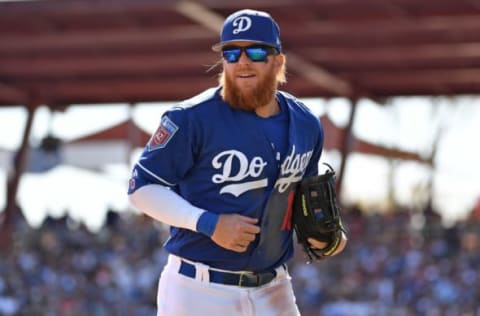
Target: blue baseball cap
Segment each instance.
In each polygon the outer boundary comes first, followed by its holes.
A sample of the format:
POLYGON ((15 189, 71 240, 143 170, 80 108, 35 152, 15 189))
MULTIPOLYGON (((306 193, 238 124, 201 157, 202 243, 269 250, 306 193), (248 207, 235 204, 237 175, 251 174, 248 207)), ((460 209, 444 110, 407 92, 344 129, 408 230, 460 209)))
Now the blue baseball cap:
POLYGON ((213 50, 219 52, 225 46, 240 41, 247 41, 269 46, 276 48, 280 53, 282 50, 279 26, 271 16, 271 15, 265 12, 248 9, 244 9, 236 12, 227 17, 223 25, 221 33, 221 41, 211 47, 213 50))

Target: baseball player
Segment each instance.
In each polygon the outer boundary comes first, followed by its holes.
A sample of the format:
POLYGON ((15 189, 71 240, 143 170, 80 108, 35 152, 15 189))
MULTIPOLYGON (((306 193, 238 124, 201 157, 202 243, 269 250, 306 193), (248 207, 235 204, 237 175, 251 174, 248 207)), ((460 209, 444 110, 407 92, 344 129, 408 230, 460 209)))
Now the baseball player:
MULTIPOLYGON (((169 254, 168 261, 160 277, 158 291, 158 315, 222 315, 299 315, 286 265, 294 251, 291 222, 291 207, 296 184, 304 177, 318 174, 318 162, 322 151, 323 131, 318 119, 297 99, 290 94, 277 90, 278 85, 285 82, 285 56, 282 50, 278 25, 268 13, 251 10, 242 10, 232 14, 225 20, 221 33, 221 41, 212 47, 214 51, 221 53, 223 67, 218 86, 209 89, 167 111, 134 167, 129 186, 129 197, 133 206, 155 219, 171 226, 169 238, 164 245, 169 254)), ((312 239, 313 247, 322 248, 326 244, 312 239)), ((345 237, 338 251, 342 251, 346 241, 345 237)))

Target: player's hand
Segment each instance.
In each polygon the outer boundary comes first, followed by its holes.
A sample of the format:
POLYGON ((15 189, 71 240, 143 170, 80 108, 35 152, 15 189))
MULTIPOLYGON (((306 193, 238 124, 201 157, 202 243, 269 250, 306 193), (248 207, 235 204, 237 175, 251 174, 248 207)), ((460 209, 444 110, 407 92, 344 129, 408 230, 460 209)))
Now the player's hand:
MULTIPOLYGON (((327 242, 323 242, 312 238, 308 238, 308 242, 310 243, 312 247, 318 249, 322 249, 326 247, 328 245, 327 242)), ((348 240, 344 232, 342 232, 342 238, 338 247, 332 255, 333 256, 343 251, 346 246, 348 240)))
POLYGON ((260 233, 260 229, 257 225, 258 219, 248 217, 237 214, 224 214, 220 215, 213 234, 211 238, 215 243, 224 248, 237 252, 245 252, 249 245, 255 238, 256 234, 260 233))

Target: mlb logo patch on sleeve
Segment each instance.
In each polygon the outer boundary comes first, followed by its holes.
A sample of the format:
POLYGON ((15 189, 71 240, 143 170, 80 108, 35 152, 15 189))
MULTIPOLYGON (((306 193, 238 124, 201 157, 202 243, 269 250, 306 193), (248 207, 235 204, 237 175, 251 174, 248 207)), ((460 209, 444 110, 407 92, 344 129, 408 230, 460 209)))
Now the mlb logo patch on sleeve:
POLYGON ((164 116, 161 121, 161 124, 152 136, 148 144, 148 150, 151 151, 165 147, 172 138, 179 128, 176 124, 171 121, 167 116, 164 116))

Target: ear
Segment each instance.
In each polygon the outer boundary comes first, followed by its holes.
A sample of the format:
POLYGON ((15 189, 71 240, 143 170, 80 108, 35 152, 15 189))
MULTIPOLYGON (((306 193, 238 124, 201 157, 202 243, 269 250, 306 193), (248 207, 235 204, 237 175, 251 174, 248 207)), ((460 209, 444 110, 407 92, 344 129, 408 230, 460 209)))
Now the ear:
POLYGON ((277 69, 280 69, 283 65, 285 62, 285 55, 281 54, 274 56, 274 64, 277 69))

